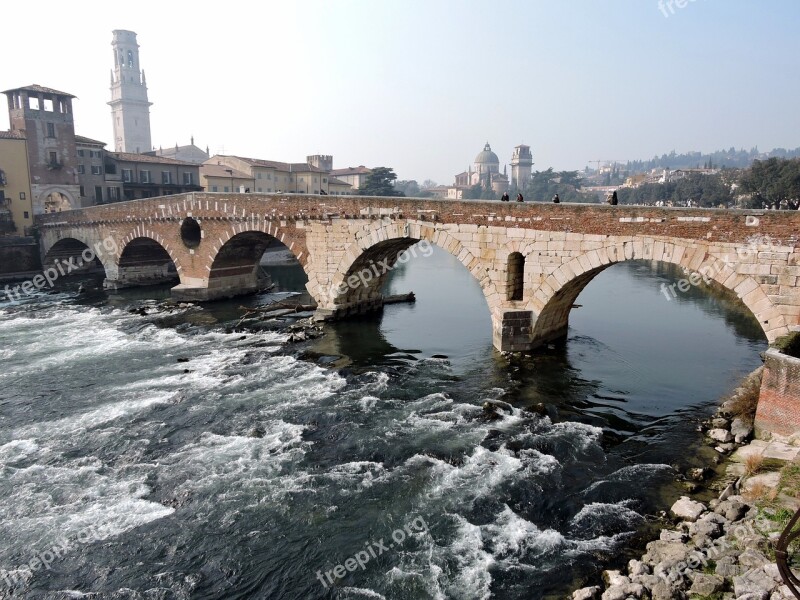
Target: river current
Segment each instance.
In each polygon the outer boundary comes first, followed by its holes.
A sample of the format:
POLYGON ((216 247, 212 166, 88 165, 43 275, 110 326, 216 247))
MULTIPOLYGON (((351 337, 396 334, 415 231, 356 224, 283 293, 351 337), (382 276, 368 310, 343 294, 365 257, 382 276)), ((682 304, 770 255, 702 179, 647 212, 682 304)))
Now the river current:
MULTIPOLYGON (((271 295, 149 314, 147 298, 166 290, 79 293, 75 282, 53 291, 0 306, 0 597, 50 598, 521 599, 556 598, 597 577, 601 569, 622 564, 647 539, 649 522, 681 493, 674 477, 702 459, 696 424, 758 364, 766 343, 757 324, 735 301, 715 291, 693 289, 668 301, 660 286, 684 275, 671 268, 639 262, 616 265, 598 276, 578 298, 567 341, 525 358, 508 359, 492 349, 489 314, 477 284, 454 258, 439 251, 413 260, 393 272, 389 292, 417 292, 416 304, 388 306, 382 314, 330 325, 320 340, 284 347, 287 334, 267 327, 257 331, 232 330, 243 304, 265 303, 271 295), (488 418, 482 405, 495 402, 500 418, 488 418)), ((303 286, 296 270, 275 267, 272 276, 287 291, 303 286)))

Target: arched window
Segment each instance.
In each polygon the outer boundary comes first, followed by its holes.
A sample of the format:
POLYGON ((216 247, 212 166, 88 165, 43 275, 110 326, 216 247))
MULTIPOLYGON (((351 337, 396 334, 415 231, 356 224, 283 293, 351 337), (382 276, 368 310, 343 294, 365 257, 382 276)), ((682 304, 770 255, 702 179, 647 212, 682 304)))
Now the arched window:
POLYGON ((128 65, 129 67, 133 67, 134 66, 133 61, 133 56, 132 51, 129 50, 127 54, 128 54, 128 65))
POLYGON ((514 252, 509 255, 507 270, 507 300, 514 301, 518 301, 523 299, 524 274, 524 268, 525 258, 520 252, 514 252))

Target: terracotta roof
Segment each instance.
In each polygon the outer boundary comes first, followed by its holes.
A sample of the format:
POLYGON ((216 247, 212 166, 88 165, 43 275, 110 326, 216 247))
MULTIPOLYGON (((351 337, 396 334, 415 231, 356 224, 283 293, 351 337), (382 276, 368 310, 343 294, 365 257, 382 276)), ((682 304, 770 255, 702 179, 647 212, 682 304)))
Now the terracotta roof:
POLYGON ((25 135, 18 131, 12 130, 7 131, 0 131, 0 139, 15 139, 24 140, 26 139, 25 135))
POLYGON ((253 179, 248 174, 225 165, 209 164, 203 164, 199 166, 201 174, 207 177, 220 177, 229 178, 232 176, 238 179, 253 179))
POLYGON ((346 185, 352 187, 349 183, 332 176, 329 176, 328 182, 329 184, 333 184, 346 185))
POLYGON ((118 152, 110 152, 109 155, 121 161, 137 162, 144 163, 164 164, 190 166, 196 167, 200 165, 196 163, 181 161, 164 157, 132 153, 118 152))
POLYGON ((356 167, 350 167, 348 168, 331 170, 330 174, 334 176, 338 176, 360 174, 367 174, 371 173, 371 169, 367 168, 363 165, 356 167))
POLYGON ((282 171, 290 172, 308 172, 327 173, 327 171, 310 165, 306 163, 290 163, 251 158, 232 155, 217 155, 223 158, 234 158, 242 161, 254 166, 259 167, 270 168, 282 171))
POLYGON ((86 137, 75 134, 75 139, 76 143, 81 144, 106 146, 106 143, 101 141, 96 140, 86 137))
POLYGON ((50 94, 65 96, 71 98, 77 98, 74 95, 64 92, 38 85, 39 84, 31 84, 31 85, 15 88, 10 89, 2 92, 6 94, 17 91, 30 91, 39 93, 50 94))

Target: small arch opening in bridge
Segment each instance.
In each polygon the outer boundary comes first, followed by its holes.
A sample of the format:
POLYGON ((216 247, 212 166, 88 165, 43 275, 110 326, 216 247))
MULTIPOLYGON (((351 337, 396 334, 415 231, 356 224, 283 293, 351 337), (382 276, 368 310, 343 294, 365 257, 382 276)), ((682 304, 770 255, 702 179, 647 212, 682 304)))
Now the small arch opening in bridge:
POLYGON ((180 232, 181 238, 184 244, 187 248, 194 249, 198 247, 202 240, 202 229, 197 220, 191 217, 186 217, 181 224, 180 232))
POLYGON ((301 264, 290 248, 273 236, 259 231, 249 231, 240 233, 230 238, 219 250, 213 261, 209 274, 208 291, 208 300, 218 299, 259 292, 264 290, 296 292, 304 293, 308 278, 301 264))
POLYGON ((507 299, 510 301, 519 301, 523 300, 524 284, 524 279, 525 257, 519 252, 513 252, 508 256, 507 271, 507 299))
POLYGON ((117 280, 106 282, 106 288, 153 285, 178 281, 179 277, 176 265, 167 251, 160 243, 153 239, 146 237, 132 239, 123 249, 119 260, 117 280))

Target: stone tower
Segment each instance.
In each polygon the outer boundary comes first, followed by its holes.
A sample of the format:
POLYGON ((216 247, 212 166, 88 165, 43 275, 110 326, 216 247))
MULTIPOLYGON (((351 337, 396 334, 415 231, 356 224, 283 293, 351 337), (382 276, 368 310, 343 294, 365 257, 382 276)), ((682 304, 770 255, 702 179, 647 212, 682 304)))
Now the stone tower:
POLYGON ((114 30, 112 44, 114 55, 114 69, 111 75, 111 100, 108 104, 112 107, 112 111, 115 151, 120 152, 142 153, 152 151, 151 140, 149 107, 153 104, 148 101, 145 73, 140 67, 138 45, 135 32, 123 30, 114 30))
POLYGON ((8 99, 9 120, 12 131, 17 132, 27 138, 28 158, 30 172, 34 214, 81 208, 78 169, 72 102, 72 94, 34 84, 29 86, 4 91, 8 99))
POLYGON ((311 155, 307 157, 307 164, 311 166, 315 167, 328 172, 332 170, 333 159, 332 155, 311 155))
POLYGON ((511 187, 517 189, 523 189, 531 179, 533 162, 530 147, 526 145, 517 145, 514 149, 511 161, 511 187))

